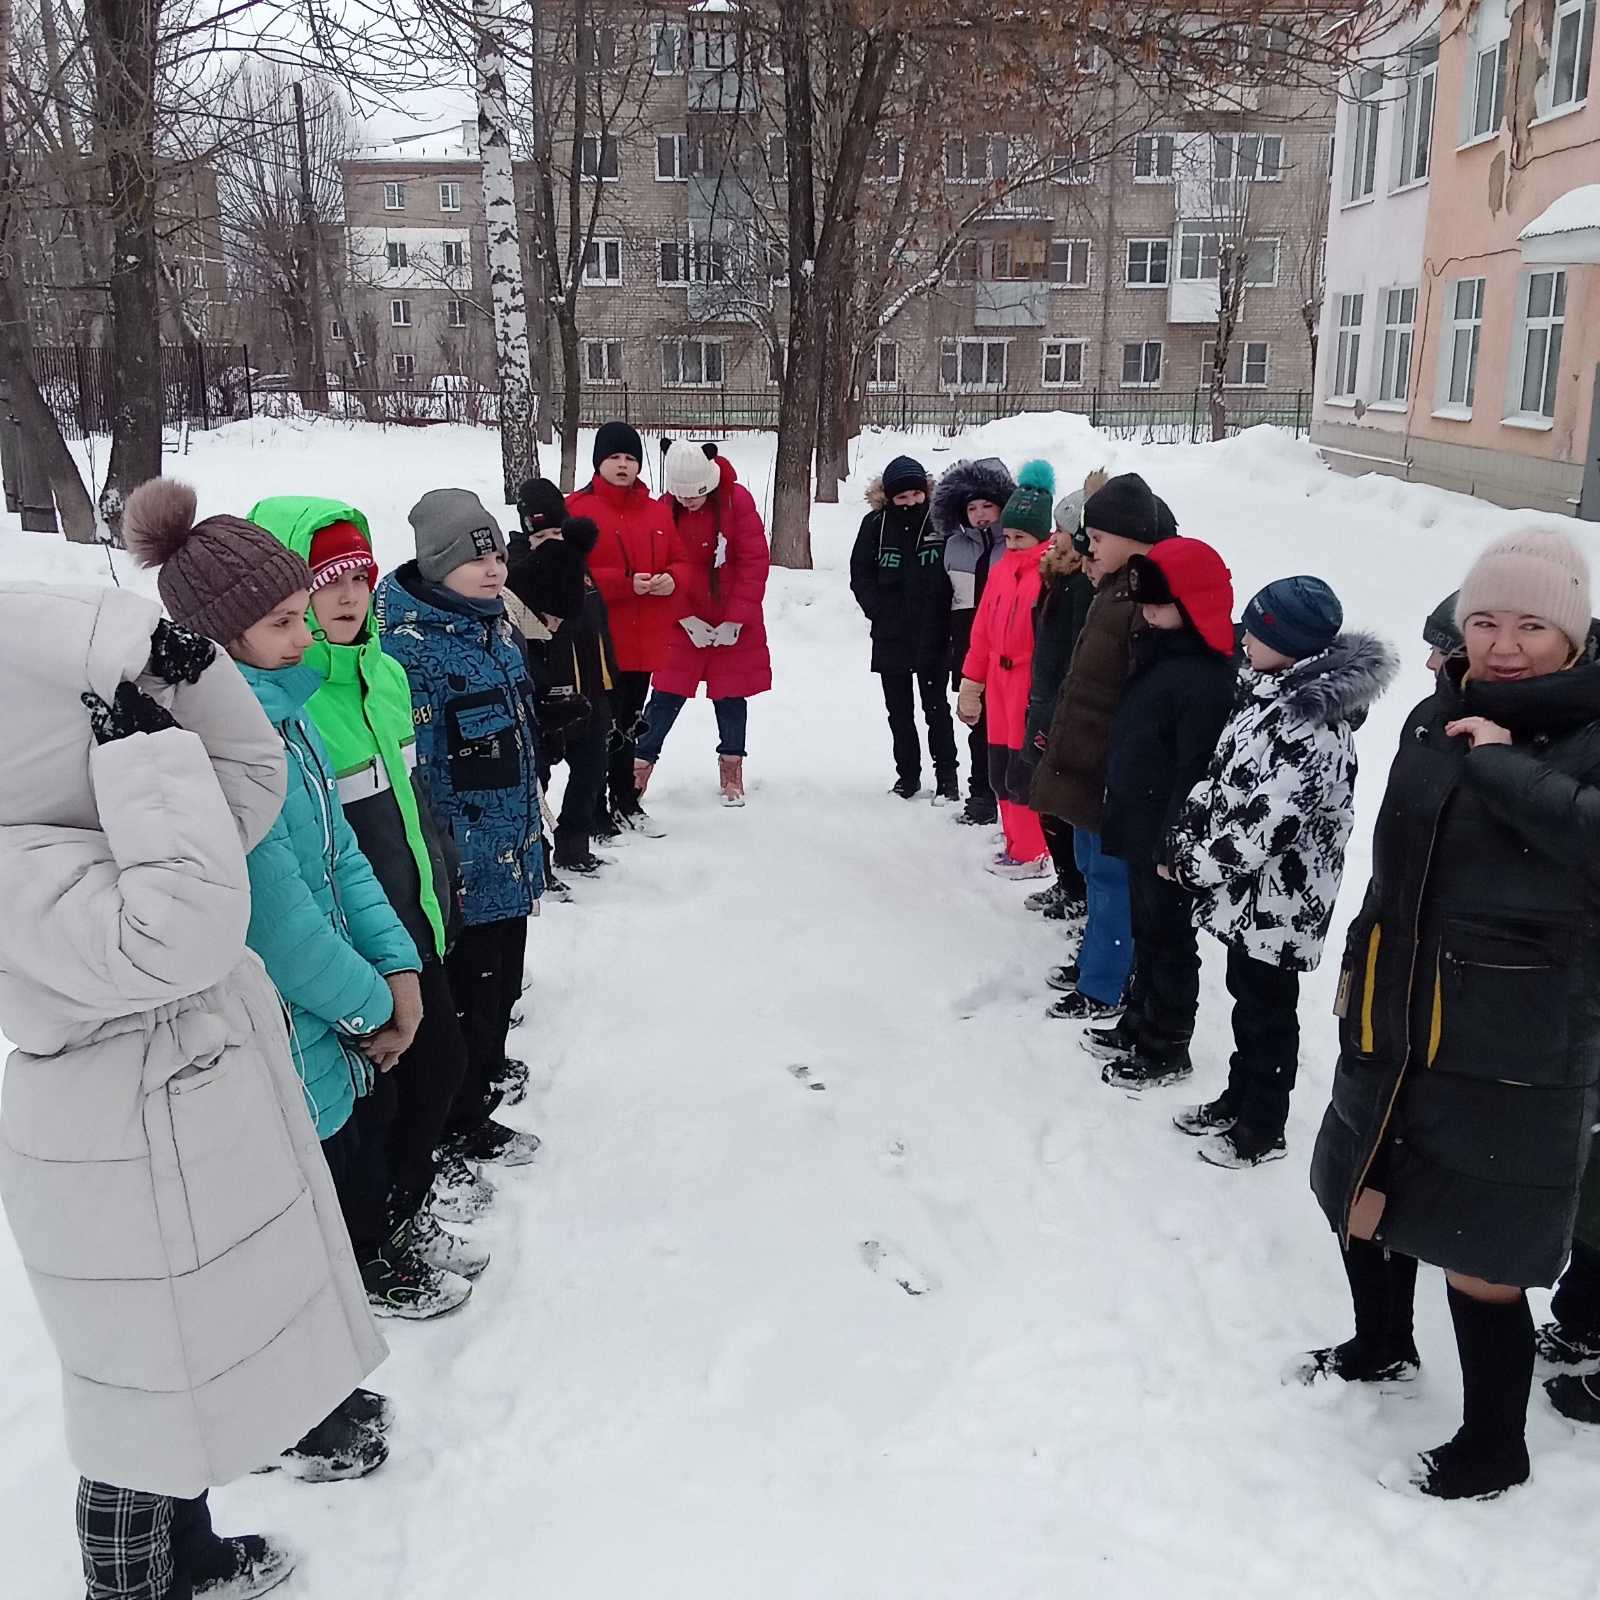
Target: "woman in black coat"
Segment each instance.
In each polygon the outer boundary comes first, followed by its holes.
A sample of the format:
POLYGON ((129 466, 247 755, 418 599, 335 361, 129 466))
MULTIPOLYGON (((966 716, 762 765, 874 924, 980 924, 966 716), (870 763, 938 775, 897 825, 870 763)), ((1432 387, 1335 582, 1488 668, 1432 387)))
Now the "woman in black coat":
POLYGON ((1464 1423, 1452 1440, 1417 1457, 1391 1485, 1443 1498, 1488 1497, 1525 1480, 1529 1470, 1524 1434, 1535 1347, 1525 1287, 1552 1284, 1567 1259, 1600 1085, 1600 666, 1591 643, 1589 572, 1583 555, 1558 531, 1534 530, 1497 540, 1469 571, 1456 606, 1466 645, 1441 671, 1436 692, 1407 718, 1375 832, 1372 883, 1349 935, 1339 989, 1340 1061, 1313 1160, 1312 1189, 1344 1244, 1357 1333, 1347 1344, 1311 1353, 1298 1375, 1392 1384, 1416 1376, 1411 1307, 1417 1260, 1444 1267, 1463 1375, 1464 1423))

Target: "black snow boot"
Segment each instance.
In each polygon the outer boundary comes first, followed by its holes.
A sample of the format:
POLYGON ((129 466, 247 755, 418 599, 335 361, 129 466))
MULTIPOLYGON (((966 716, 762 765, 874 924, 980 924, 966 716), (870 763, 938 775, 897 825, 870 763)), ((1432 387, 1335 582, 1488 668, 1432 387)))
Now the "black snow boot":
POLYGON ((1156 1046, 1141 1043, 1131 1056, 1106 1062, 1101 1074, 1103 1083, 1133 1092, 1139 1092, 1149 1088, 1166 1086, 1187 1080, 1194 1072, 1187 1043, 1173 1043, 1156 1046))
POLYGON ((208 1560, 206 1570, 186 1571, 193 1600, 252 1600, 275 1589, 291 1576, 295 1568, 295 1557, 283 1546, 258 1534, 219 1539, 213 1560, 208 1560))
POLYGON ((529 1080, 529 1068, 524 1060, 508 1056, 503 1059, 501 1070, 492 1076, 492 1087, 502 1095, 501 1104, 511 1107, 520 1103, 525 1097, 529 1080))
POLYGON ((1571 1367, 1585 1366, 1600 1361, 1600 1335, 1587 1330, 1570 1328, 1557 1320, 1542 1325, 1535 1334, 1536 1352, 1540 1359, 1552 1365, 1571 1367))
POLYGON ((1589 1426, 1600 1426, 1600 1378, 1595 1375, 1562 1374, 1546 1380, 1543 1386, 1555 1410, 1570 1421, 1589 1426))
POLYGON ((1070 891, 1064 892, 1061 898, 1043 910, 1042 914, 1045 919, 1077 923, 1087 922, 1087 904, 1082 892, 1070 891))
POLYGON ((921 788, 920 778, 906 777, 899 777, 891 787, 890 793, 903 799, 909 800, 917 798, 921 788))
POLYGON ((336 1409, 292 1447, 283 1452, 276 1464, 290 1476, 304 1482, 323 1483, 364 1477, 381 1466, 388 1456, 388 1445, 375 1428, 352 1420, 336 1409))
POLYGON ((1293 1364, 1288 1378, 1309 1385, 1326 1378, 1388 1386, 1414 1381, 1421 1368, 1413 1333, 1413 1310, 1417 1264, 1414 1258, 1391 1254, 1372 1242, 1353 1238, 1341 1253, 1352 1297, 1356 1334, 1342 1345, 1313 1350, 1293 1364))
POLYGON ((375 1429, 380 1432, 387 1432, 393 1421, 394 1413, 393 1403, 388 1397, 373 1391, 358 1387, 335 1411, 355 1423, 375 1429))
POLYGON ((1533 1322, 1525 1294, 1510 1303, 1478 1300, 1449 1286, 1448 1297, 1463 1371, 1463 1426, 1449 1442, 1419 1455, 1405 1470, 1402 1482, 1386 1486, 1412 1488, 1439 1499, 1489 1499, 1528 1480, 1530 1468, 1525 1439, 1526 1415, 1534 1363, 1533 1322))
POLYGON ((963 825, 993 827, 999 821, 998 804, 993 796, 971 796, 956 820, 963 825))

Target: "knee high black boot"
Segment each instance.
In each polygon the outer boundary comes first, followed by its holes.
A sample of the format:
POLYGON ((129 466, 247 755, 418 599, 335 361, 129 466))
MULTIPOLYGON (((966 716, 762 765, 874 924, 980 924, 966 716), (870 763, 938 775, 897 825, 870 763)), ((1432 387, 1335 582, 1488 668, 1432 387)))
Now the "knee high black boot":
POLYGON ((1413 1258, 1386 1253, 1381 1246, 1353 1237, 1341 1254, 1351 1294, 1356 1335, 1341 1345, 1311 1351, 1293 1370, 1293 1375, 1309 1385, 1323 1378, 1337 1378, 1348 1382, 1399 1383, 1414 1380, 1420 1365, 1413 1334, 1413 1305, 1417 1265, 1413 1258))

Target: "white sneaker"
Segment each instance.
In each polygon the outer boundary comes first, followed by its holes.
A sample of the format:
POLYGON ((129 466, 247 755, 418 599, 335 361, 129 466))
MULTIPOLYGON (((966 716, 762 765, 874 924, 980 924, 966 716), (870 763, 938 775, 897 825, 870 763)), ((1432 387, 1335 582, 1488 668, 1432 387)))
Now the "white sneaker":
POLYGON ((618 820, 624 830, 630 830, 650 839, 659 839, 666 836, 667 830, 646 812, 642 808, 630 813, 619 813, 618 820))
POLYGON ((1018 861, 1002 851, 988 866, 987 870, 998 876, 1017 881, 1041 879, 1052 875, 1053 869, 1050 858, 1047 854, 1030 861, 1018 861))
POLYGON ((408 1247, 417 1258, 440 1272, 451 1273, 470 1280, 480 1275, 489 1264, 492 1255, 486 1246, 444 1229, 429 1211, 424 1209, 413 1219, 407 1238, 408 1247))
POLYGON ((492 1206, 495 1191, 492 1183, 460 1155, 447 1155, 440 1162, 430 1199, 431 1212, 440 1221, 458 1224, 469 1224, 482 1218, 492 1206))

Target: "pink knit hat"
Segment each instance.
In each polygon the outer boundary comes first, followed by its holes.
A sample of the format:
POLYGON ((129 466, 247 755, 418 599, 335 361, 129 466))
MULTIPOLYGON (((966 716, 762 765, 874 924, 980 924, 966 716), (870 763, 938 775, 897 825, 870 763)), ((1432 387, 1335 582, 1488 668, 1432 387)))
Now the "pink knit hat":
POLYGON ((1538 617, 1561 630, 1579 650, 1586 644, 1591 624, 1590 571, 1586 557, 1566 534, 1551 528, 1530 527, 1503 536, 1491 543, 1478 557, 1464 579, 1455 605, 1458 628, 1474 613, 1501 610, 1538 617))

